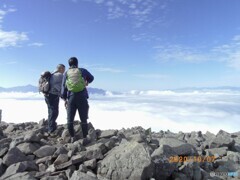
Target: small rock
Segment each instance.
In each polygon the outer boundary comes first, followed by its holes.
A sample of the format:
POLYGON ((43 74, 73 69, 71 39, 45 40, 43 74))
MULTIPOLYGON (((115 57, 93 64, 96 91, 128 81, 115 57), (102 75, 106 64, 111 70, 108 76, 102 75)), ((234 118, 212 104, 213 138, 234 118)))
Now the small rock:
POLYGON ((34 156, 35 155, 40 158, 48 156, 52 156, 54 153, 56 149, 54 146, 44 145, 46 146, 42 146, 41 148, 34 152, 34 156))

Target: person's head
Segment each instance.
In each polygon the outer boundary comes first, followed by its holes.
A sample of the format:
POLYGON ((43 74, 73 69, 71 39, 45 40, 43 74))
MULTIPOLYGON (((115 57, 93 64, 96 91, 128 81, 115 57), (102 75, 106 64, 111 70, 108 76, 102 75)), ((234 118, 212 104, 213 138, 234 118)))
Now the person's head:
POLYGON ((65 65, 62 64, 58 64, 57 69, 57 71, 63 74, 65 71, 65 65))
POLYGON ((78 59, 75 57, 71 57, 68 61, 70 67, 75 66, 77 67, 78 65, 78 59))

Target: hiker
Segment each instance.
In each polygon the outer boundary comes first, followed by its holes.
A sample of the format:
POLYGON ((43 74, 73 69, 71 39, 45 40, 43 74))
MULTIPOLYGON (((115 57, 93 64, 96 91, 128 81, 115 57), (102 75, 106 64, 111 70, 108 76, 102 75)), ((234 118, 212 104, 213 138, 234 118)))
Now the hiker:
POLYGON ((45 101, 48 107, 48 133, 52 133, 57 129, 57 125, 56 120, 58 116, 59 112, 59 98, 61 94, 61 90, 63 77, 63 73, 65 72, 65 67, 63 64, 59 64, 56 69, 52 74, 50 78, 50 88, 48 93, 46 94, 45 95, 45 101))
POLYGON ((88 121, 87 123, 88 116, 88 112, 89 108, 88 101, 89 96, 87 91, 86 86, 94 80, 94 77, 90 72, 83 68, 78 68, 78 59, 75 57, 71 57, 68 61, 69 65, 69 69, 65 72, 63 79, 62 97, 65 101, 65 105, 67 109, 67 124, 69 133, 73 140, 74 142, 74 134, 75 136, 74 127, 74 119, 77 109, 80 117, 83 136, 83 138, 86 138, 88 134, 88 121))

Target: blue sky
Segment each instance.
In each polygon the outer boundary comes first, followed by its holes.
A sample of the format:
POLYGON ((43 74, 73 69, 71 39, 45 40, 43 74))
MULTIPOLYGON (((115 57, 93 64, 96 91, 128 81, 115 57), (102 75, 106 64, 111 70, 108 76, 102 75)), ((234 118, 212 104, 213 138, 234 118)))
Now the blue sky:
POLYGON ((133 90, 156 90, 189 87, 238 86, 240 82, 240 0, 234 0, 113 0, 0 0, 0 87, 7 87, 30 84, 36 85, 40 74, 44 70, 53 70, 58 63, 63 63, 68 67, 67 60, 72 56, 76 56, 79 60, 79 65, 88 69, 95 77, 95 82, 90 86, 110 90, 120 91, 133 90))

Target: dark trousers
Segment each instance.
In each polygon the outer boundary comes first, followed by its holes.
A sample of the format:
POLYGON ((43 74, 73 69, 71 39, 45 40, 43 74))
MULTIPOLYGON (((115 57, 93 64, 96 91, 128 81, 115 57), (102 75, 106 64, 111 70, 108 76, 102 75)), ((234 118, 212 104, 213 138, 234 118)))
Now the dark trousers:
POLYGON ((87 124, 89 106, 88 103, 86 96, 85 96, 81 93, 75 93, 69 97, 67 107, 67 112, 68 128, 69 132, 72 137, 74 137, 74 119, 77 109, 78 111, 81 122, 81 125, 84 139, 87 136, 88 132, 88 122, 87 124))
POLYGON ((47 103, 48 109, 48 130, 49 132, 53 132, 57 127, 56 120, 58 116, 59 112, 59 97, 58 95, 50 94, 47 96, 45 96, 45 102, 47 103))

